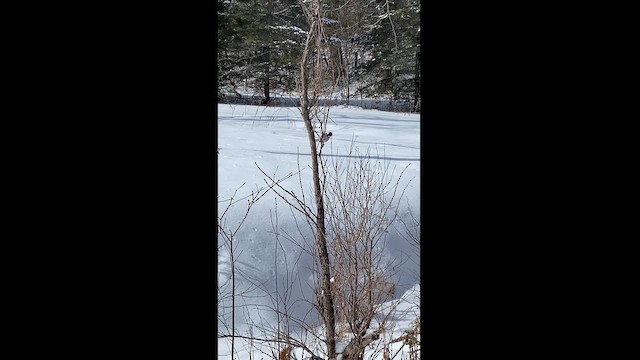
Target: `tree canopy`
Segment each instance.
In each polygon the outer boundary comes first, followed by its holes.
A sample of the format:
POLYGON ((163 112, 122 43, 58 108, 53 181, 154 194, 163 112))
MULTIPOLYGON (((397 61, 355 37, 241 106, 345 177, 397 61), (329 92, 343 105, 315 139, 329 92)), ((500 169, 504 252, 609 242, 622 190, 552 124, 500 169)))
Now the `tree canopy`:
MULTIPOLYGON (((329 92, 344 99, 359 97, 371 97, 413 101, 419 111, 420 74, 420 2, 416 0, 326 0, 323 7, 324 41, 329 44, 327 54, 318 54, 332 71, 333 79, 329 92)), ((261 96, 267 103, 273 93, 294 93, 299 85, 299 63, 309 27, 299 2, 309 0, 218 0, 218 94, 251 93, 261 96)))

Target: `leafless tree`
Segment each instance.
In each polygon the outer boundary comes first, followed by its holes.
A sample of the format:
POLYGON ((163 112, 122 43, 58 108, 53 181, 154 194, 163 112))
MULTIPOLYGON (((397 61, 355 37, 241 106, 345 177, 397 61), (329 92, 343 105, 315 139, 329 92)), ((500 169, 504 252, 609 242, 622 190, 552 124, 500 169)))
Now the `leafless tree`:
POLYGON ((218 294, 218 310, 226 308, 220 303, 229 301, 231 313, 230 326, 225 321, 222 314, 218 313, 218 318, 220 325, 224 326, 231 335, 231 351, 232 359, 235 354, 235 344, 236 318, 236 301, 238 297, 237 291, 236 274, 237 272, 235 267, 237 259, 240 255, 237 251, 236 240, 236 235, 246 220, 252 208, 257 201, 265 195, 268 189, 258 189, 252 192, 247 198, 246 208, 242 217, 238 222, 233 225, 228 224, 227 215, 234 204, 241 200, 236 200, 237 192, 246 184, 243 184, 236 189, 231 197, 227 200, 228 202, 221 214, 217 218, 217 227, 216 231, 218 239, 218 251, 225 250, 229 257, 228 262, 230 269, 230 280, 223 283, 218 282, 217 288, 218 294))
MULTIPOLYGON (((361 359, 365 346, 377 338, 371 337, 367 338, 367 333, 378 310, 379 304, 392 298, 395 294, 395 282, 393 278, 393 262, 383 258, 384 242, 389 229, 397 217, 399 205, 410 180, 402 188, 400 184, 405 168, 396 177, 389 167, 389 162, 384 162, 368 154, 361 154, 354 148, 353 141, 345 160, 333 161, 326 189, 327 207, 327 217, 332 240, 330 245, 333 275, 333 295, 338 305, 336 311, 341 324, 345 324, 352 337, 349 345, 353 345, 349 354, 343 353, 343 360, 361 359)), ((385 324, 381 324, 373 333, 378 335, 385 324)))
MULTIPOLYGON (((260 280, 238 270, 234 265, 241 254, 237 252, 235 236, 244 223, 253 205, 270 190, 285 189, 281 183, 295 175, 299 175, 299 183, 302 190, 302 181, 299 170, 297 173, 290 173, 280 178, 276 178, 276 174, 268 175, 263 172, 269 179, 264 187, 253 192, 246 198, 247 206, 243 217, 230 229, 227 223, 228 213, 232 206, 240 202, 236 197, 237 189, 228 201, 228 204, 218 219, 219 249, 226 250, 229 255, 229 260, 231 279, 228 284, 218 284, 219 300, 223 298, 231 303, 231 316, 230 325, 220 321, 226 329, 218 334, 219 338, 230 338, 232 356, 236 355, 236 339, 247 340, 252 351, 257 348, 255 344, 267 344, 271 351, 267 352, 262 348, 257 349, 266 356, 275 359, 289 356, 293 348, 301 348, 315 359, 320 359, 321 353, 306 346, 305 338, 297 338, 291 334, 291 324, 298 326, 308 334, 316 337, 318 324, 308 317, 309 313, 300 318, 292 316, 292 307, 298 299, 292 299, 293 286, 300 279, 295 276, 293 268, 298 265, 299 259, 284 261, 285 267, 283 274, 277 272, 279 267, 276 263, 276 289, 269 289, 260 280), (245 320, 250 320, 250 332, 246 335, 237 334, 236 323, 236 308, 242 309, 245 320), (253 303, 249 293, 259 288, 272 304, 253 303), (251 285, 250 289, 240 294, 236 292, 236 275, 241 276, 244 283, 251 285), (263 309, 276 315, 276 323, 261 317, 263 309), (249 309, 257 309, 257 312, 249 309), (281 275, 283 280, 279 281, 281 275)), ((276 198, 275 209, 270 214, 272 233, 275 237, 274 250, 274 261, 278 262, 279 255, 286 257, 287 253, 282 246, 280 239, 283 235, 279 227, 278 203, 276 198)), ((275 192, 286 201, 290 209, 296 209, 304 214, 310 210, 291 190, 275 192), (295 200, 304 210, 298 208, 282 194, 293 195, 295 200)), ((294 243, 307 251, 311 251, 303 245, 303 241, 293 239, 294 243)), ((218 304, 219 311, 222 305, 218 304)))
POLYGON ((326 331, 326 340, 328 359, 332 360, 336 359, 336 348, 334 304, 331 288, 331 273, 325 225, 325 209, 323 193, 320 182, 319 157, 320 151, 316 145, 319 138, 326 128, 326 118, 320 118, 312 110, 317 108, 317 100, 325 89, 324 79, 326 78, 327 69, 322 62, 322 55, 327 53, 326 38, 323 28, 323 0, 314 0, 309 3, 299 0, 309 24, 309 29, 300 64, 301 92, 301 113, 307 132, 310 149, 315 201, 315 215, 316 247, 321 268, 320 297, 319 302, 322 308, 322 315, 326 331), (320 128, 321 133, 316 135, 314 123, 320 128))

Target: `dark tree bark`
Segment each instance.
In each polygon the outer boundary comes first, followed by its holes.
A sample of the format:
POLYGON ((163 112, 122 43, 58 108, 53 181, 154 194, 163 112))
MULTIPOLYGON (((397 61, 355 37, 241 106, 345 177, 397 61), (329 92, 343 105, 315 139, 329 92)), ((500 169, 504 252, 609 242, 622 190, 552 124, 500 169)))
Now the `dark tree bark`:
POLYGON ((268 105, 270 102, 270 49, 268 46, 264 48, 264 51, 266 55, 265 67, 264 72, 264 94, 263 105, 268 105))
POLYGON ((267 45, 263 48, 263 52, 265 55, 264 83, 264 94, 263 105, 268 105, 270 102, 270 75, 271 55, 270 51, 271 49, 270 45, 272 41, 271 30, 271 18, 273 10, 272 0, 269 0, 267 6, 267 25, 266 29, 267 33, 267 45))
POLYGON ((414 112, 419 112, 420 110, 420 74, 421 70, 420 65, 420 52, 419 49, 416 53, 415 62, 414 85, 414 112))

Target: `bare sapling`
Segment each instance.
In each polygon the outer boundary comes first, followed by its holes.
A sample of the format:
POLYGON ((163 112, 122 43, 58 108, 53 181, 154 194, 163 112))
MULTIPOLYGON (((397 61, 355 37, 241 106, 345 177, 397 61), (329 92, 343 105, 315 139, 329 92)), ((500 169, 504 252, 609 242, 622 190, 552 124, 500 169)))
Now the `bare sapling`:
MULTIPOLYGON (((231 339, 231 353, 232 359, 235 355, 236 314, 236 299, 240 296, 236 292, 237 288, 236 277, 236 270, 235 266, 238 257, 236 243, 236 235, 246 220, 254 204, 264 196, 268 189, 259 189, 247 196, 246 208, 242 217, 235 225, 229 227, 227 216, 232 206, 241 200, 236 200, 237 193, 244 185, 243 183, 239 188, 235 189, 233 195, 228 199, 228 203, 222 212, 217 218, 216 227, 216 231, 218 239, 218 250, 225 249, 229 256, 230 276, 230 280, 223 283, 218 282, 217 286, 218 296, 218 322, 225 328, 231 339), (224 311, 221 314, 220 310, 224 310, 230 307, 230 327, 224 319, 224 311), (230 301, 230 305, 223 304, 230 301)), ((222 337, 223 333, 218 336, 222 337)))
POLYGON ((331 276, 325 224, 323 191, 320 184, 319 155, 313 121, 320 123, 319 118, 312 119, 312 109, 317 109, 319 96, 325 89, 323 72, 328 71, 323 65, 322 58, 326 51, 326 44, 322 21, 323 5, 323 0, 314 0, 308 4, 299 0, 309 24, 309 30, 300 64, 301 98, 301 113, 307 132, 310 149, 312 173, 316 208, 316 243, 317 253, 321 268, 321 288, 319 302, 321 304, 326 336, 327 355, 329 360, 336 360, 336 343, 334 306, 330 280, 331 276))
MULTIPOLYGON (((231 338, 233 348, 236 339, 247 340, 252 351, 256 349, 268 358, 278 359, 282 356, 293 356, 294 349, 299 348, 305 353, 310 354, 312 359, 322 359, 322 353, 307 346, 309 342, 304 336, 309 335, 313 338, 317 338, 318 323, 311 320, 310 309, 301 317, 297 318, 292 315, 295 303, 308 301, 304 299, 292 299, 294 286, 301 281, 294 269, 300 265, 300 254, 294 259, 286 258, 289 256, 280 239, 285 238, 308 254, 314 253, 300 240, 305 237, 299 228, 299 240, 289 234, 283 234, 279 227, 279 215, 278 198, 275 198, 275 209, 269 211, 272 230, 270 234, 274 235, 275 239, 273 248, 275 265, 275 289, 269 288, 259 279, 253 278, 248 274, 240 272, 243 282, 254 287, 251 289, 260 289, 267 299, 271 300, 271 305, 265 304, 251 303, 253 296, 245 294, 239 295, 232 290, 230 297, 233 309, 240 307, 249 323, 251 331, 248 335, 236 335, 234 320, 230 330, 227 326, 227 333, 219 334, 219 338, 231 338), (275 322, 270 319, 266 319, 261 316, 265 310, 276 315, 275 322), (304 335, 296 337, 291 330, 292 325, 300 329, 304 335), (280 256, 284 257, 284 271, 281 273, 278 265, 280 256), (262 345, 266 345, 270 349, 266 351, 262 345)), ((290 211, 297 211, 309 218, 308 226, 315 225, 315 212, 305 204, 303 195, 299 197, 295 192, 284 187, 281 183, 297 174, 300 186, 300 194, 303 194, 303 188, 300 168, 297 172, 277 178, 275 173, 270 175, 266 173, 256 164, 258 168, 270 181, 265 180, 265 185, 254 198, 261 198, 265 191, 273 191, 287 204, 290 211)), ((224 232, 226 238, 232 238, 236 234, 219 226, 218 232, 224 232)), ((232 241, 228 241, 223 244, 229 248, 231 253, 235 254, 235 248, 232 241)), ((234 194, 229 204, 236 203, 234 194)), ((233 270, 231 278, 232 282, 237 271, 233 270)), ((237 261, 237 256, 231 255, 233 262, 237 261)), ((222 218, 226 216, 228 208, 224 212, 222 218)), ((246 216, 240 222, 240 226, 244 221, 246 216)))
POLYGON ((336 311, 340 325, 345 324, 351 336, 350 342, 342 353, 342 360, 361 359, 366 346, 378 338, 384 328, 386 320, 382 321, 371 331, 372 323, 379 311, 379 304, 394 298, 395 292, 395 282, 393 278, 393 262, 383 257, 386 237, 390 227, 398 216, 400 202, 411 179, 403 186, 399 186, 406 167, 395 177, 389 168, 389 162, 384 162, 368 154, 360 154, 352 144, 346 160, 333 161, 326 189, 327 218, 329 231, 331 237, 330 250, 333 274, 333 295, 337 304, 336 311))

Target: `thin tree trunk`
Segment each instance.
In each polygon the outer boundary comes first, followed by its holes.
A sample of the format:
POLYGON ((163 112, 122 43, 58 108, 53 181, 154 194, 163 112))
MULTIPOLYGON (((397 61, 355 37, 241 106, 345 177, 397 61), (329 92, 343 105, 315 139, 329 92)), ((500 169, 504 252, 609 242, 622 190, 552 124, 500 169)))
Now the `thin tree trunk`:
POLYGON ((269 47, 266 47, 265 51, 266 53, 266 61, 264 73, 265 73, 264 78, 264 98, 263 103, 264 105, 268 105, 270 101, 270 70, 269 68, 270 62, 269 47))
POLYGON ((420 73, 421 69, 420 68, 420 52, 419 49, 416 53, 415 60, 414 84, 414 112, 416 112, 420 111, 420 73))
POLYGON ((308 134, 311 152, 314 189, 317 215, 316 219, 317 223, 317 233, 316 237, 318 252, 322 271, 321 288, 322 288, 323 316, 326 328, 326 332, 328 353, 329 360, 336 359, 335 348, 335 319, 333 299, 330 287, 330 267, 326 236, 323 195, 320 185, 318 161, 316 142, 309 112, 309 103, 306 90, 303 84, 303 95, 301 101, 302 114, 308 134))
POLYGON ((343 51, 341 55, 343 56, 343 68, 346 86, 346 105, 349 105, 350 91, 349 87, 350 85, 350 76, 349 57, 350 51, 349 44, 347 41, 345 44, 345 51, 343 51))
POLYGON ((263 49, 264 53, 266 57, 264 75, 264 97, 263 104, 267 106, 270 102, 270 64, 271 60, 270 53, 270 46, 272 41, 271 30, 272 1, 273 0, 269 0, 267 6, 267 25, 266 29, 267 33, 267 45, 263 49))
POLYGON ((347 67, 346 76, 347 94, 347 105, 349 105, 350 95, 350 74, 351 70, 348 63, 348 57, 347 60, 347 67))
POLYGON ((232 285, 232 290, 231 298, 232 302, 231 313, 231 328, 232 332, 231 343, 231 356, 233 360, 235 353, 234 349, 235 347, 235 328, 236 330, 235 323, 235 263, 233 243, 233 237, 229 238, 230 246, 231 269, 232 285))
MULTIPOLYGON (((313 16, 301 62, 301 112, 307 132, 311 153, 312 169, 316 208, 317 213, 316 218, 317 229, 316 244, 322 272, 321 283, 321 299, 325 329, 328 359, 336 360, 335 335, 335 319, 333 299, 330 278, 330 264, 327 246, 323 194, 320 184, 320 177, 318 163, 318 153, 310 112, 310 106, 308 94, 310 85, 319 86, 320 84, 309 84, 309 71, 308 64, 313 38, 320 35, 321 23, 318 11, 313 16)), ((318 0, 316 9, 322 9, 322 2, 318 0)), ((316 45, 316 52, 320 54, 319 45, 316 45)), ((314 82, 319 81, 314 77, 314 82)), ((314 45, 320 42, 313 42, 314 45)))

